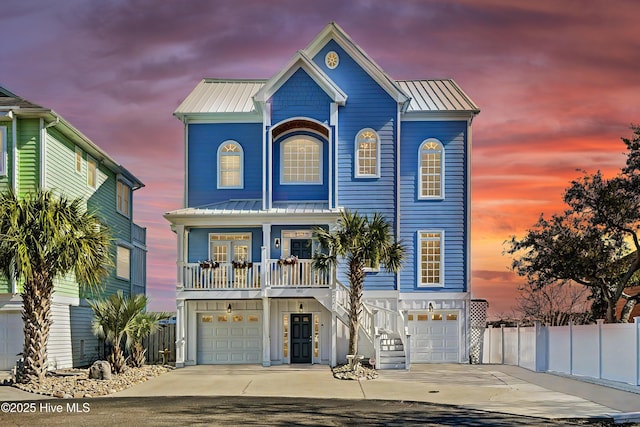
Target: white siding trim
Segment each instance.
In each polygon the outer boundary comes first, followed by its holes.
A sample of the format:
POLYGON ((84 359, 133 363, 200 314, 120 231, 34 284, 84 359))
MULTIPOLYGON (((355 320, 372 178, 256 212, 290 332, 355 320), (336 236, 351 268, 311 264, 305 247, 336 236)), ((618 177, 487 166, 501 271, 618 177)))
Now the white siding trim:
POLYGON ((8 166, 7 157, 7 149, 8 145, 7 136, 7 126, 0 126, 0 176, 7 176, 7 164, 8 166))

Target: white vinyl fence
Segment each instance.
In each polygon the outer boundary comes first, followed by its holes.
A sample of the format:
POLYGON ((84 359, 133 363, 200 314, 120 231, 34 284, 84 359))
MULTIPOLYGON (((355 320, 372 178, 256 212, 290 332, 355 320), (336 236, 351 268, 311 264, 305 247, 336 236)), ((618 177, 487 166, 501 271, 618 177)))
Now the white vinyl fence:
POLYGON ((640 317, 635 317, 633 323, 604 324, 600 319, 596 325, 575 325, 551 327, 544 326, 487 328, 484 333, 482 353, 482 363, 515 365, 539 372, 553 372, 616 381, 640 386, 640 317))

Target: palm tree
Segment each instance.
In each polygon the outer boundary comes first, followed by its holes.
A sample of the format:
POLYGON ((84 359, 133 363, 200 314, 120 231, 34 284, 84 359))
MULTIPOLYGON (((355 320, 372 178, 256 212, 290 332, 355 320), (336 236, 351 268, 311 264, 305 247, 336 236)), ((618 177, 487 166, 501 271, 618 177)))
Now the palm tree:
POLYGON ((161 326, 159 321, 171 318, 173 314, 165 312, 150 312, 148 313, 139 313, 132 321, 127 329, 126 333, 127 337, 126 346, 131 349, 131 358, 130 362, 133 367, 142 367, 145 363, 145 355, 146 351, 142 345, 143 339, 159 330, 161 326))
POLYGON ((48 191, 29 193, 20 199, 10 191, 0 194, 0 274, 7 279, 13 279, 22 285, 21 295, 23 304, 22 315, 24 330, 23 368, 20 374, 20 381, 26 383, 41 383, 47 371, 47 345, 51 323, 51 308, 55 279, 73 273, 80 286, 95 290, 107 275, 111 262, 109 247, 111 240, 107 229, 94 214, 86 211, 82 199, 69 200, 48 191))
POLYGON ((111 345, 111 352, 107 359, 111 366, 114 373, 118 374, 124 372, 126 365, 126 361, 122 349, 122 342, 134 319, 143 312, 147 304, 147 297, 141 294, 130 296, 124 296, 121 290, 105 299, 88 302, 94 312, 95 317, 92 323, 94 334, 111 345))
POLYGON ((395 241, 390 224, 386 222, 383 216, 376 212, 371 219, 345 209, 340 215, 335 228, 328 230, 318 227, 314 227, 314 234, 323 251, 314 254, 313 267, 326 271, 337 264, 339 258, 347 263, 348 271, 348 276, 350 287, 349 326, 349 354, 357 355, 358 346, 359 317, 362 310, 362 298, 365 275, 364 269, 367 262, 373 267, 379 266, 382 262, 386 271, 395 273, 400 270, 404 257, 405 249, 401 242, 395 241))

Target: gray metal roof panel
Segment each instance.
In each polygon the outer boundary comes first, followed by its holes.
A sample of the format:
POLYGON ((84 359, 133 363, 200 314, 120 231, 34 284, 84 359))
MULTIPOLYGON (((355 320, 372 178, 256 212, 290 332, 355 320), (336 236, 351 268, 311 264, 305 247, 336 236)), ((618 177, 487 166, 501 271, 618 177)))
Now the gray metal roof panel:
POLYGON ((210 215, 265 214, 317 214, 336 213, 330 210, 327 203, 312 201, 286 202, 279 202, 273 203, 273 208, 269 210, 262 210, 262 201, 259 199, 250 199, 246 200, 231 200, 195 207, 185 208, 168 212, 169 215, 210 215))
POLYGON ((252 96, 265 84, 265 80, 234 80, 212 79, 202 79, 198 84, 173 113, 178 114, 201 113, 249 113, 254 111, 252 96))
POLYGON ((453 112, 479 112, 479 108, 461 89, 452 79, 439 79, 437 80, 399 80, 397 82, 402 89, 410 95, 411 99, 407 112, 426 111, 453 112))

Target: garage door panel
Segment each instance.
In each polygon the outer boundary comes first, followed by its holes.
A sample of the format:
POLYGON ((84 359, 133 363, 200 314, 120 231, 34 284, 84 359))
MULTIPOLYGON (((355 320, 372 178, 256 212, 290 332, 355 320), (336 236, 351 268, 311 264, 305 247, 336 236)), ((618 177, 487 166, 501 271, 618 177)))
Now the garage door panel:
POLYGON ((204 364, 259 363, 262 359, 262 316, 260 311, 235 311, 233 317, 224 314, 202 313, 198 314, 197 363, 204 364))
POLYGON ((455 312, 438 311, 431 313, 417 312, 413 314, 413 320, 409 320, 409 329, 412 335, 412 341, 411 356, 412 362, 421 363, 434 363, 455 362, 459 362, 459 315, 455 312))
POLYGON ((23 343, 24 339, 23 328, 23 324, 20 312, 5 312, 0 314, 0 370, 9 370, 13 368, 17 359, 17 354, 23 351, 23 343))

